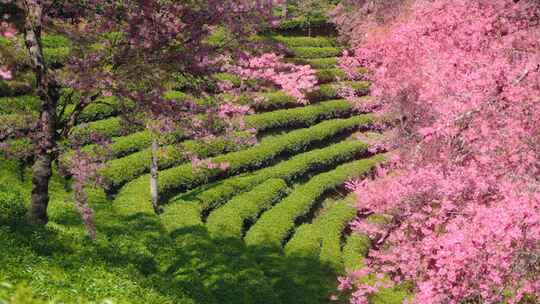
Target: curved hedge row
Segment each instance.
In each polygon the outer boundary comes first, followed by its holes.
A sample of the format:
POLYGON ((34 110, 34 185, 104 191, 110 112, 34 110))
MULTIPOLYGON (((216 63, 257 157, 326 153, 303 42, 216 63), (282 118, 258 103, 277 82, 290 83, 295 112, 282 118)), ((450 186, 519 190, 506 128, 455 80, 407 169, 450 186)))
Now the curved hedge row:
POLYGON ((325 207, 323 214, 314 219, 311 224, 303 224, 295 231, 294 235, 284 248, 287 255, 314 256, 320 257, 321 262, 327 263, 334 269, 340 273, 344 270, 341 247, 341 236, 343 231, 349 222, 354 219, 356 212, 351 196, 343 200, 331 202, 331 205, 325 207))
MULTIPOLYGON (((342 100, 337 100, 300 108, 280 110, 272 112, 251 115, 246 117, 246 124, 260 131, 264 131, 272 128, 299 127, 308 126, 325 119, 343 117, 349 115, 353 110, 352 106, 348 101, 342 100)), ((125 157, 112 160, 107 163, 107 167, 102 170, 102 175, 105 179, 108 190, 114 190, 126 183, 149 171, 150 169, 151 152, 148 148, 125 157)), ((202 143, 194 141, 186 141, 181 147, 174 145, 164 147, 163 155, 159 161, 160 169, 166 169, 187 161, 187 157, 181 152, 185 150, 191 151, 204 158, 214 156, 222 153, 236 151, 242 148, 233 142, 218 138, 209 143, 202 143)))
MULTIPOLYGON (((237 176, 218 183, 217 185, 210 185, 210 189, 204 190, 196 189, 192 191, 197 193, 194 198, 188 201, 181 200, 177 202, 173 199, 170 204, 165 206, 167 220, 166 225, 170 230, 180 227, 179 223, 200 221, 202 225, 201 216, 203 212, 220 206, 236 195, 250 190, 269 179, 276 178, 282 179, 290 184, 296 179, 310 172, 323 170, 329 167, 333 167, 337 164, 353 159, 366 150, 368 146, 357 140, 343 142, 324 148, 314 150, 297 155, 272 167, 267 168, 256 171, 244 176, 237 176), (174 218, 167 214, 169 210, 173 213, 178 215, 181 218, 174 218)), ((148 212, 152 212, 152 208, 147 208, 148 212)), ((190 196, 191 192, 184 195, 190 196)))
POLYGON ((269 211, 263 214, 257 223, 250 229, 246 235, 245 240, 248 245, 257 246, 280 247, 282 242, 288 234, 294 227, 296 219, 308 213, 311 209, 315 201, 328 190, 335 189, 349 179, 363 175, 384 159, 384 155, 378 155, 373 157, 341 165, 335 169, 331 171, 317 175, 305 184, 297 188, 285 199, 269 211))
POLYGON ((228 237, 241 238, 245 221, 254 222, 262 211, 270 208, 271 206, 285 195, 287 188, 287 184, 281 179, 269 179, 250 191, 242 194, 235 197, 225 205, 218 209, 213 211, 209 216, 206 223, 208 229, 212 236, 225 238, 228 237))
POLYGON ((346 79, 347 77, 346 73, 342 70, 338 68, 328 68, 326 69, 320 69, 316 70, 316 75, 318 79, 318 83, 321 84, 339 81, 346 79))
POLYGON ((255 128, 259 131, 263 131, 276 128, 297 127, 308 126, 318 121, 327 119, 343 117, 351 114, 353 110, 352 104, 346 100, 332 100, 322 103, 296 108, 279 110, 247 116, 245 120, 248 126, 255 128))
POLYGON ((342 98, 339 94, 339 90, 340 86, 350 87, 359 95, 364 95, 368 94, 370 89, 371 83, 366 81, 344 81, 346 82, 330 83, 319 85, 319 89, 314 91, 307 94, 308 99, 312 102, 325 100, 332 99, 337 99, 342 98))
POLYGON ((363 262, 364 258, 368 253, 371 246, 371 242, 368 236, 362 234, 354 233, 347 237, 344 247, 343 246, 342 256, 345 268, 350 271, 354 271, 363 268, 363 262))
POLYGON ((293 238, 287 243, 284 250, 286 255, 291 256, 295 256, 317 258, 319 257, 321 249, 321 236, 320 229, 317 225, 311 224, 304 224, 299 227, 296 231, 293 238))
POLYGON ((348 198, 337 202, 325 211, 318 224, 321 228, 321 232, 322 242, 320 258, 322 262, 327 263, 334 269, 340 272, 344 270, 344 266, 341 248, 341 236, 348 223, 354 219, 357 211, 353 204, 354 204, 354 199, 348 198))
POLYGON ((290 50, 295 58, 308 59, 316 59, 323 58, 336 57, 341 56, 342 52, 342 48, 332 47, 291 47, 290 50))
POLYGON ((143 129, 143 126, 133 126, 126 130, 122 124, 122 121, 120 117, 113 117, 107 119, 86 123, 80 124, 74 127, 71 134, 71 138, 77 138, 81 144, 87 144, 92 142, 91 137, 92 134, 98 134, 107 138, 119 137, 127 132, 131 132, 141 130, 143 129))
MULTIPOLYGON (((314 144, 322 142, 342 133, 373 121, 371 116, 362 115, 346 119, 339 119, 326 121, 312 127, 293 131, 283 135, 268 137, 262 140, 260 144, 252 148, 237 152, 233 152, 212 158, 211 161, 215 163, 229 163, 229 169, 224 172, 218 169, 201 169, 194 171, 190 163, 160 172, 159 190, 164 197, 169 197, 174 192, 178 193, 194 188, 212 180, 237 174, 247 170, 266 166, 278 156, 288 153, 293 154, 303 151, 314 144)), ((144 175, 127 184, 120 192, 116 200, 116 204, 131 208, 135 206, 142 208, 141 204, 134 204, 133 200, 141 201, 143 205, 148 205, 149 197, 148 175, 144 175)))
MULTIPOLYGON (((207 210, 215 208, 221 205, 236 194, 246 191, 270 178, 279 178, 283 179, 289 183, 295 180, 309 172, 321 170, 352 159, 360 154, 365 153, 369 146, 357 140, 352 141, 346 141, 323 148, 314 150, 304 153, 295 156, 274 166, 266 168, 241 176, 234 177, 221 182, 217 185, 214 185, 206 190, 201 191, 191 199, 200 202, 202 210, 207 210)), ((182 200, 180 197, 176 199, 182 200)))
MULTIPOLYGON (((143 174, 149 172, 151 161, 151 150, 147 148, 144 150, 107 162, 106 166, 99 172, 104 179, 105 187, 108 191, 115 191, 126 183, 133 180, 143 174)), ((163 147, 159 154, 159 164, 160 170, 166 169, 171 167, 189 161, 189 157, 182 152, 187 151, 196 153, 200 157, 205 158, 240 149, 241 147, 232 140, 227 140, 222 138, 218 138, 209 142, 200 142, 192 140, 184 142, 180 146, 174 145, 170 145, 163 147)))
POLYGON ((14 114, 0 115, 0 134, 5 132, 9 133, 14 132, 29 132, 31 127, 32 123, 36 122, 38 118, 36 113, 32 113, 30 114, 14 114))
POLYGON ((293 58, 289 60, 297 64, 306 64, 316 69, 323 69, 336 68, 336 67, 338 63, 338 58, 336 57, 332 57, 328 58, 323 58, 309 59, 293 58))
POLYGON ((275 35, 269 38, 275 41, 283 44, 289 47, 333 47, 337 45, 336 40, 325 36, 312 37, 302 36, 291 36, 275 35))
POLYGON ((37 96, 27 95, 21 95, 23 96, 11 97, 0 97, 0 115, 12 114, 25 113, 36 112, 39 108, 39 104, 40 100, 37 96))

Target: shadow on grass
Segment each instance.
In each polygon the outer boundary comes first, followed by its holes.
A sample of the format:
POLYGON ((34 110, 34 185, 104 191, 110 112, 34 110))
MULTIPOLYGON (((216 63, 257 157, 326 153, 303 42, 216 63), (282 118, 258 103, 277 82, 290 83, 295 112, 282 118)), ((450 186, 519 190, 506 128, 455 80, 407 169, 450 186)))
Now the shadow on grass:
MULTIPOLYGON (((321 264, 316 258, 290 257, 284 256, 280 250, 271 250, 267 248, 249 248, 239 239, 212 239, 204 226, 182 227, 170 233, 164 229, 158 217, 152 215, 138 214, 124 217, 101 210, 97 221, 99 236, 97 242, 91 242, 87 237, 80 235, 73 236, 65 232, 49 228, 35 230, 25 227, 8 228, 0 226, 0 264, 5 265, 0 272, 0 282, 6 278, 14 283, 27 282, 39 295, 62 300, 67 303, 76 303, 81 296, 93 302, 106 298, 117 299, 122 302, 130 299, 134 302, 161 303, 327 303, 329 296, 336 288, 336 275, 330 267, 321 264), (102 279, 113 274, 118 281, 124 279, 137 288, 118 290, 102 279), (53 279, 41 281, 36 277, 53 270, 56 272, 55 276, 62 277, 61 282, 53 279), (24 272, 30 268, 34 272, 24 272), (86 269, 83 276, 81 269, 86 269)), ((71 224, 71 220, 63 219, 71 224)))

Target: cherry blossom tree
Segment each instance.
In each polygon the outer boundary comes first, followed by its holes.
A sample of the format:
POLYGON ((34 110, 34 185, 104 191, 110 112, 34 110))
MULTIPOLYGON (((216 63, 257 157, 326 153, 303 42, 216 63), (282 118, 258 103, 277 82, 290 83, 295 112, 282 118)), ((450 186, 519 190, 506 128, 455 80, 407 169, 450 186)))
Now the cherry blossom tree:
MULTIPOLYGON (((243 108, 225 104, 200 102, 195 98, 182 98, 178 100, 167 100, 162 96, 174 79, 172 75, 180 73, 204 76, 219 69, 213 58, 217 55, 228 54, 234 58, 239 50, 225 44, 217 47, 206 41, 217 27, 225 27, 235 39, 244 39, 254 33, 262 26, 269 26, 273 22, 272 7, 282 2, 277 0, 265 0, 249 1, 245 0, 165 1, 152 0, 140 1, 102 1, 94 0, 82 2, 42 0, 2 0, 2 3, 12 5, 21 17, 21 23, 14 24, 2 21, 1 28, 4 37, 14 37, 17 28, 23 35, 28 58, 36 80, 35 92, 41 100, 38 118, 29 129, 33 138, 32 199, 28 214, 30 222, 36 224, 47 224, 48 185, 52 172, 52 165, 62 151, 57 143, 70 137, 74 126, 80 122, 81 113, 101 96, 118 96, 121 115, 128 124, 142 124, 158 134, 181 128, 187 137, 201 138, 237 125, 234 121, 249 111, 243 108), (62 69, 53 70, 45 61, 41 39, 43 31, 53 30, 69 37, 73 42, 72 56, 62 69), (69 102, 75 106, 66 119, 63 114, 64 104, 69 102), (79 94, 62 95, 65 87, 79 94)), ((88 159, 81 155, 79 159, 88 174, 70 172, 78 181, 93 180, 94 169, 89 170, 88 159)), ((160 144, 155 136, 152 151, 152 188, 157 189, 157 150, 160 144)), ((14 71, 1 64, 1 76, 6 79, 14 77, 14 71)), ((159 213, 159 196, 156 191, 152 202, 159 213)), ((251 45, 247 40, 245 47, 250 49, 251 45)))
POLYGON ((352 223, 353 229, 370 235, 374 245, 366 259, 366 267, 341 280, 341 289, 353 289, 352 303, 365 303, 379 288, 407 281, 414 284, 414 303, 462 303, 466 302, 499 303, 505 300, 512 304, 540 298, 540 191, 538 177, 540 154, 538 135, 540 124, 540 5, 539 1, 473 0, 445 0, 425 1, 417 0, 400 9, 405 13, 383 24, 384 29, 373 25, 349 32, 355 47, 353 52, 343 59, 344 66, 352 77, 359 66, 367 66, 372 70, 373 92, 381 108, 381 113, 395 130, 395 136, 386 139, 387 147, 394 148, 391 161, 379 170, 376 179, 351 183, 358 196, 358 207, 362 215, 352 223), (374 225, 365 217, 372 213, 383 214, 387 220, 374 225), (380 278, 378 284, 366 283, 366 276, 380 278))

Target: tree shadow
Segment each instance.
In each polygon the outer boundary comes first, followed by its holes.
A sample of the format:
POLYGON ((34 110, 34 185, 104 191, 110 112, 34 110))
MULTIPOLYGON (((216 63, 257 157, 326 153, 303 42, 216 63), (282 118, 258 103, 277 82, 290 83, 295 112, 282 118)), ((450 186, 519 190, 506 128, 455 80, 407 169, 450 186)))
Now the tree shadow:
MULTIPOLYGON (((88 280, 99 279, 100 271, 116 273, 139 286, 175 303, 258 303, 328 303, 330 294, 336 290, 336 274, 331 267, 321 264, 317 257, 297 257, 285 256, 281 250, 259 247, 247 247, 241 239, 215 239, 211 237, 205 227, 201 225, 183 227, 170 232, 165 229, 158 216, 141 213, 125 216, 120 215, 100 206, 97 218, 98 239, 94 242, 80 233, 74 237, 53 226, 42 229, 17 227, 6 233, 0 228, 0 247, 17 244, 21 247, 3 251, 5 256, 0 257, 0 263, 7 263, 5 271, 9 277, 19 277, 14 283, 26 281, 32 285, 32 273, 23 276, 19 275, 25 267, 51 268, 62 271, 63 275, 73 281, 69 288, 80 288, 77 293, 92 300, 100 300, 106 297, 114 299, 116 291, 108 290, 85 294, 84 285, 88 280), (89 268, 93 269, 82 282, 80 270, 89 268), (27 256, 23 259, 19 258, 23 254, 27 256)), ((47 296, 55 297, 56 292, 62 293, 66 285, 47 285, 47 296)), ((70 226, 75 222, 71 214, 61 218, 70 226)))

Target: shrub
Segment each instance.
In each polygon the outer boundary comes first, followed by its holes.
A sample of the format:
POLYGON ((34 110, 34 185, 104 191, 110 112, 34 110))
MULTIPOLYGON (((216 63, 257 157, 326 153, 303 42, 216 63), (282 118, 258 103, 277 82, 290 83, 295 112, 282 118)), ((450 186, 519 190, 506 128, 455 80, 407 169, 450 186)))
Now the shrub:
POLYGON ((319 258, 321 247, 321 236, 320 229, 317 225, 309 224, 303 224, 296 230, 294 235, 289 242, 285 245, 285 254, 288 256, 297 256, 304 257, 319 258))
POLYGON ((28 83, 24 81, 16 80, 6 81, 2 79, 0 79, 0 97, 10 97, 22 95, 29 94, 32 92, 32 86, 28 83))
POLYGON ((39 106, 39 99, 37 96, 27 95, 21 95, 23 96, 11 97, 4 97, 0 98, 0 115, 24 113, 34 112, 38 110, 39 106))
POLYGON ((320 258, 321 262, 328 263, 332 268, 341 273, 344 271, 344 265, 341 247, 341 236, 347 224, 355 218, 357 211, 354 205, 354 197, 336 202, 331 206, 325 210, 325 212, 317 222, 317 223, 321 228, 322 241, 320 258))
POLYGON ((284 44, 288 47, 333 47, 337 45, 337 43, 334 39, 327 37, 307 37, 295 36, 297 37, 289 36, 275 35, 270 38, 276 41, 284 44))
POLYGON ((272 167, 262 169, 243 176, 233 177, 196 195, 194 199, 200 202, 202 211, 214 208, 223 204, 226 200, 239 193, 246 191, 270 178, 278 178, 283 179, 289 184, 308 173, 316 171, 320 171, 346 161, 348 161, 361 154, 366 152, 369 146, 355 139, 354 141, 346 141, 332 145, 328 147, 317 149, 297 155, 272 167))
MULTIPOLYGON (((264 131, 273 128, 302 127, 311 125, 318 121, 326 119, 343 117, 352 112, 352 106, 348 101, 342 100, 338 100, 295 109, 281 110, 247 116, 245 120, 247 125, 260 131, 264 131)), ((101 173, 104 178, 108 189, 114 191, 124 184, 149 171, 151 152, 148 148, 124 157, 109 161, 101 173)), ((231 141, 226 141, 220 138, 208 143, 202 143, 194 141, 187 141, 180 146, 172 145, 164 147, 160 157, 159 163, 160 169, 165 169, 188 161, 187 156, 182 153, 183 150, 191 151, 204 158, 214 156, 222 153, 240 150, 242 147, 231 141)))
POLYGON ((343 258, 345 269, 352 271, 358 270, 364 267, 364 257, 366 257, 371 247, 371 242, 368 236, 363 234, 357 233, 353 233, 347 237, 345 244, 343 248, 343 258))
POLYGON ((335 47, 294 47, 290 49, 294 57, 304 59, 315 59, 332 57, 336 57, 341 55, 342 49, 335 47))
POLYGON ((317 199, 327 191, 336 188, 341 185, 346 181, 352 178, 364 175, 383 160, 385 156, 379 155, 371 158, 357 161, 341 165, 334 170, 317 175, 306 183, 298 187, 286 198, 267 212, 263 214, 257 222, 247 233, 245 239, 246 244, 252 246, 275 247, 280 247, 287 235, 294 227, 296 219, 308 213, 317 199))
MULTIPOLYGON (((326 121, 312 127, 293 131, 283 135, 268 137, 262 140, 258 146, 245 150, 226 154, 210 159, 214 163, 229 163, 229 168, 225 173, 218 169, 201 169, 194 171, 191 164, 187 164, 170 169, 161 172, 159 188, 164 197, 169 197, 173 193, 183 192, 215 179, 240 173, 247 170, 266 166, 278 156, 288 154, 294 154, 304 150, 316 143, 322 142, 340 134, 371 122, 371 116, 357 116, 347 119, 339 119, 326 121)), ((148 176, 142 176, 127 184, 120 192, 116 200, 116 205, 127 210, 143 210, 145 205, 149 205, 148 176), (134 204, 134 199, 141 203, 134 204)))
POLYGON ((121 118, 117 117, 110 118, 98 121, 86 123, 81 124, 74 127, 71 134, 71 138, 77 139, 79 143, 83 144, 87 144, 92 142, 92 134, 98 134, 104 137, 109 138, 117 137, 129 132, 140 130, 144 127, 140 126, 133 126, 128 129, 125 128, 122 122, 121 118))
POLYGON ((46 63, 52 66, 53 67, 59 67, 66 63, 69 58, 71 51, 72 50, 68 47, 60 47, 56 48, 44 48, 43 51, 46 63))
POLYGON ((338 68, 330 68, 328 69, 320 69, 316 71, 316 74, 320 84, 339 81, 345 79, 347 77, 346 73, 342 70, 338 68))
POLYGON ((284 128, 308 126, 320 120, 343 117, 352 113, 353 108, 350 102, 343 100, 333 100, 322 103, 293 109, 287 109, 253 115, 246 117, 246 124, 260 131, 276 128, 284 128))
POLYGON ((44 34, 42 38, 42 44, 43 48, 58 48, 65 47, 70 48, 72 45, 71 41, 66 37, 61 35, 49 34, 44 34))
POLYGON ((285 194, 288 185, 281 179, 269 179, 252 190, 235 197, 222 207, 215 210, 211 213, 207 220, 207 227, 212 236, 217 237, 228 237, 241 238, 245 221, 254 222, 259 214, 263 211, 269 208, 285 194))
POLYGON ((3 187, 0 190, 0 224, 8 225, 12 225, 20 223, 23 221, 26 213, 26 207, 21 195, 19 192, 13 190, 9 191, 3 187))
POLYGON ((358 96, 362 95, 366 95, 369 91, 371 86, 370 82, 364 81, 344 81, 346 82, 332 83, 324 84, 320 85, 318 90, 308 93, 308 99, 313 102, 331 99, 336 99, 341 98, 340 93, 340 87, 350 87, 355 91, 358 96))
MULTIPOLYGON (((79 122, 89 122, 101 120, 111 117, 118 114, 118 108, 119 102, 117 98, 113 97, 101 97, 100 99, 96 100, 96 102, 89 105, 83 110, 79 116, 79 122)), ((68 115, 73 111, 73 107, 71 104, 66 110, 66 115, 68 115)))
POLYGON ((338 60, 335 56, 334 58, 328 58, 306 59, 299 59, 301 58, 290 59, 294 62, 298 64, 307 64, 311 66, 316 69, 323 69, 336 68, 338 64, 338 60))
MULTIPOLYGON (((114 191, 126 183, 149 171, 151 163, 151 152, 149 148, 144 150, 107 162, 105 167, 100 171, 100 175, 104 178, 104 182, 108 191, 114 191)), ((230 151, 234 151, 243 148, 232 140, 227 140, 222 138, 218 138, 209 142, 186 141, 179 146, 171 145, 163 147, 159 157, 159 167, 161 170, 169 168, 175 165, 187 162, 190 159, 182 152, 186 151, 192 152, 201 157, 206 158, 230 151)))

